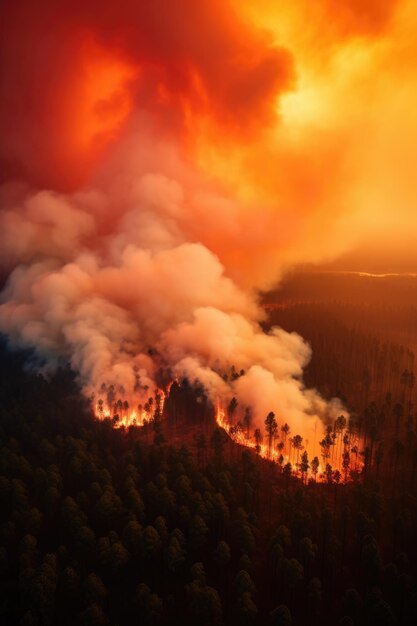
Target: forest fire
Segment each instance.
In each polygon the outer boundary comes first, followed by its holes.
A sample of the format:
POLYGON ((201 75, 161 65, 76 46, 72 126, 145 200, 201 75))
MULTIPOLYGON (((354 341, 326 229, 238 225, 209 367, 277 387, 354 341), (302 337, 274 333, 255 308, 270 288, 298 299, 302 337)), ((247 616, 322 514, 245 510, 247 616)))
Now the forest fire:
POLYGON ((318 433, 319 437, 324 436, 320 442, 311 443, 298 434, 291 437, 291 430, 288 424, 283 424, 280 429, 273 413, 269 413, 265 421, 265 432, 260 429, 256 429, 252 432, 240 422, 232 424, 224 409, 217 405, 215 415, 215 419, 218 426, 224 429, 235 443, 251 448, 260 456, 277 464, 281 471, 286 471, 298 476, 305 482, 310 478, 316 481, 331 482, 346 482, 359 473, 363 465, 359 457, 359 451, 360 439, 357 433, 347 427, 347 422, 345 416, 339 416, 332 425, 318 433))
POLYGON ((215 413, 215 420, 218 426, 223 429, 228 433, 232 440, 240 445, 246 446, 256 450, 258 454, 264 458, 268 458, 267 449, 266 445, 252 440, 248 433, 244 433, 242 428, 233 426, 226 417, 226 412, 218 404, 215 413))
POLYGON ((110 419, 115 428, 119 428, 123 427, 128 428, 132 426, 142 426, 152 419, 149 414, 143 409, 132 409, 128 406, 124 406, 122 402, 120 407, 110 407, 102 401, 99 400, 95 405, 94 412, 96 418, 101 420, 106 419, 110 419))
POLYGON ((414 626, 417 622, 417 387, 416 383, 417 313, 417 186, 414 182, 417 158, 417 2, 411 0, 40 0, 5 0, 0 5, 0 489, 0 624, 40 625, 265 626, 414 626))
MULTIPOLYGON (((161 390, 153 400, 135 401, 138 389, 159 389, 158 372, 161 362, 176 376, 201 385, 211 402, 235 398, 240 407, 251 407, 253 415, 252 437, 242 435, 233 417, 226 426, 231 437, 270 459, 297 467, 319 457, 344 475, 343 457, 351 443, 341 443, 343 428, 320 449, 321 431, 344 411, 341 402, 304 383, 303 373, 311 358, 311 348, 298 333, 275 326, 265 329, 268 312, 261 304, 261 294, 276 285, 285 270, 307 260, 317 261, 337 255, 346 225, 343 205, 351 206, 347 192, 354 180, 345 176, 357 154, 346 151, 346 164, 340 162, 340 127, 331 122, 325 142, 315 132, 327 119, 320 106, 307 107, 310 90, 305 91, 306 57, 297 55, 289 31, 276 38, 279 20, 275 14, 270 35, 265 30, 267 6, 255 20, 250 2, 239 11, 219 1, 183 2, 175 9, 160 0, 150 3, 125 3, 120 11, 111 5, 105 10, 94 0, 52 10, 49 0, 41 1, 57 28, 47 29, 38 9, 31 6, 28 14, 11 4, 5 9, 6 32, 2 42, 11 64, 2 82, 5 95, 0 123, 10 149, 10 168, 25 184, 7 186, 5 210, 0 213, 1 257, 9 274, 0 305, 0 328, 15 344, 33 348, 52 368, 64 358, 76 373, 87 397, 98 390, 95 415, 111 418, 115 426, 141 425, 164 413, 165 395, 161 390), (270 413, 286 416, 295 446, 270 434, 266 443, 255 436, 270 413), (33 46, 33 67, 27 68, 24 53, 16 59, 14 32, 21 50, 33 46), (160 16, 168 13, 178 26, 173 31, 160 16), (112 396, 111 387, 123 390, 121 401, 112 396), (20 110, 13 105, 19 98, 26 103, 20 110), (206 54, 213 46, 219 51, 216 56, 206 54), (322 185, 322 170, 331 184, 322 185)), ((345 84, 333 93, 335 102, 344 98, 345 84)), ((355 84, 361 71, 359 67, 345 78, 355 84)), ((324 96, 320 79, 312 90, 324 96)))
POLYGON ((99 398, 96 402, 93 400, 94 412, 96 419, 110 419, 115 428, 119 428, 123 427, 128 428, 132 426, 136 427, 140 427, 154 420, 157 421, 163 417, 165 400, 169 392, 170 384, 165 392, 161 389, 156 390, 154 396, 151 396, 142 403, 137 404, 132 399, 130 403, 126 400, 116 399, 113 386, 110 386, 108 390, 102 388, 101 393, 106 392, 106 399, 99 398))
MULTIPOLYGON (((311 479, 317 482, 346 482, 358 476, 363 466, 360 435, 352 422, 347 420, 346 415, 341 415, 325 428, 322 420, 316 417, 308 429, 306 424, 300 434, 292 432, 290 425, 285 422, 278 424, 274 412, 269 412, 264 421, 254 420, 253 410, 247 407, 239 419, 238 404, 235 397, 228 404, 218 399, 212 402, 206 398, 205 392, 197 386, 197 393, 201 394, 207 404, 203 417, 194 415, 192 410, 186 421, 193 424, 197 435, 202 432, 212 433, 215 426, 223 429, 234 443, 250 449, 259 456, 276 464, 280 470, 299 477, 304 483, 311 479), (207 415, 211 417, 207 431, 207 415)), ((175 395, 170 395, 174 382, 170 382, 165 389, 157 388, 151 396, 145 392, 140 396, 136 395, 128 401, 117 396, 114 385, 102 385, 99 400, 93 401, 95 417, 100 420, 109 419, 116 429, 158 424, 158 429, 165 424, 169 429, 173 414, 182 413, 180 421, 185 419, 183 413, 191 410, 184 407, 175 395), (166 400, 170 403, 170 408, 166 410, 166 400)), ((187 388, 194 395, 193 385, 189 386, 189 382, 176 380, 174 389, 180 394, 187 388)), ((123 396, 124 390, 118 389, 123 396)))
MULTIPOLYGON (((308 43, 295 36, 298 13, 289 6, 276 11, 266 2, 254 13, 251 1, 240 7, 217 0, 168 4, 159 0, 152 3, 123 3, 123 9, 89 0, 55 9, 49 0, 24 9, 10 2, 4 11, 2 46, 10 62, 3 78, 1 129, 7 145, 11 184, 5 190, 5 210, 0 213, 1 257, 9 275, 0 306, 0 329, 16 344, 34 348, 52 366, 65 358, 76 373, 88 398, 103 382, 124 389, 123 398, 135 398, 139 371, 147 388, 160 388, 156 375, 161 358, 175 375, 200 382, 211 398, 235 398, 241 407, 252 406, 259 428, 270 411, 284 414, 294 433, 300 434, 311 455, 320 455, 313 417, 331 423, 343 408, 340 402, 324 399, 317 390, 304 385, 303 372, 311 358, 311 348, 300 335, 277 326, 265 331, 266 314, 260 294, 275 286, 285 270, 300 263, 333 257, 345 248, 351 189, 356 189, 357 136, 362 150, 362 132, 356 133, 341 155, 340 146, 344 131, 322 106, 309 106, 327 99, 323 83, 334 86, 328 101, 339 107, 351 85, 357 86, 365 68, 384 63, 367 41, 354 39, 357 63, 351 72, 343 57, 352 45, 345 31, 338 50, 330 31, 326 43, 334 61, 321 72, 309 62, 308 43), (32 67, 25 62, 27 45, 34 50, 32 67), (340 84, 332 79, 335 72, 345 78, 340 84), (221 375, 234 362, 237 371, 221 375), (45 22, 40 7, 51 17, 45 22), (206 55, 215 46, 218 55, 206 55), (325 125, 325 135, 316 131, 325 125)), ((120 424, 143 424, 151 413, 144 406, 115 406, 105 398, 95 412, 120 424)), ((291 450, 276 452, 269 446, 268 457, 290 457, 291 450)), ((389 11, 379 16, 381 28, 389 23, 389 11)), ((385 103, 376 84, 373 101, 385 103)), ((321 33, 323 14, 313 15, 321 33)), ((362 20, 348 27, 363 29, 362 20)), ((332 462, 341 467, 340 454, 332 462)))

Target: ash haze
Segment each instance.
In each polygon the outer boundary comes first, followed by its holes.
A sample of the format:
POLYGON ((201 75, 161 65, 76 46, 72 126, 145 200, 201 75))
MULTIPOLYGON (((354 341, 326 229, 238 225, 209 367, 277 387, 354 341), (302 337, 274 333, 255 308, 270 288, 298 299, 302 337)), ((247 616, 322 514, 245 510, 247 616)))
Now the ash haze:
POLYGON ((8 281, 1 295, 0 328, 14 343, 33 347, 52 364, 65 357, 78 374, 87 394, 98 393, 102 383, 118 386, 131 403, 145 386, 155 385, 155 375, 162 362, 176 375, 201 380, 214 401, 236 396, 242 406, 251 405, 260 424, 269 409, 283 415, 297 431, 305 434, 316 416, 325 417, 341 411, 338 402, 328 404, 313 390, 304 389, 302 374, 311 350, 299 335, 275 328, 264 334, 259 294, 276 286, 283 274, 298 264, 327 262, 376 236, 381 250, 394 238, 400 251, 403 234, 416 227, 416 192, 412 180, 417 131, 414 103, 417 95, 415 30, 417 15, 413 2, 351 2, 333 15, 332 2, 225 2, 216 0, 139 3, 126 0, 120 4, 42 0, 38 2, 3 2, 1 52, 5 69, 1 78, 0 133, 3 180, 0 222, 0 260, 8 281), (225 382, 220 374, 232 366, 245 371, 235 384, 225 382))

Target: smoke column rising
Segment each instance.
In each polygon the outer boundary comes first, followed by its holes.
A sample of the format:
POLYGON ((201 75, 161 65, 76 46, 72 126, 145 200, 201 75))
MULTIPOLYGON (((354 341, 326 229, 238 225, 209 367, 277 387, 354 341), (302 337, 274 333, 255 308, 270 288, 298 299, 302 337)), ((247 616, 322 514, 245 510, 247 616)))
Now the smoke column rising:
MULTIPOLYGON (((255 290, 230 277, 236 270, 233 265, 229 268, 201 241, 223 227, 218 211, 220 206, 225 220, 233 218, 246 233, 244 245, 250 246, 251 224, 239 224, 239 208, 228 198, 202 183, 187 185, 191 174, 178 163, 169 163, 169 173, 142 165, 141 147, 133 168, 122 149, 121 162, 110 162, 98 186, 63 195, 53 191, 29 193, 19 204, 12 203, 0 215, 3 263, 15 265, 3 292, 0 313, 0 326, 17 344, 34 347, 51 361, 66 357, 78 374, 87 394, 99 395, 102 384, 115 386, 117 394, 134 406, 147 399, 144 387, 155 389, 157 371, 161 365, 170 368, 174 376, 201 380, 214 402, 221 398, 226 404, 234 394, 242 406, 252 406, 261 425, 268 410, 274 410, 303 432, 306 415, 325 414, 325 404, 314 392, 304 390, 301 380, 302 370, 310 356, 310 349, 299 336, 276 329, 265 335, 259 324, 264 314, 257 303, 255 290), (221 375, 233 365, 246 373, 234 382, 225 383, 221 375), (192 234, 201 228, 201 238, 192 234)), ((157 150, 166 155, 171 148, 153 144, 153 151, 157 150)), ((268 229, 258 214, 258 228, 268 229)), ((145 142, 144 165, 151 143, 145 142)), ((254 257, 253 262, 260 266, 264 261, 254 257)), ((133 141, 131 128, 128 143, 133 141)))
MULTIPOLYGON (((1 80, 1 151, 3 181, 0 220, 0 261, 9 278, 1 296, 0 327, 16 344, 33 347, 52 364, 63 358, 69 360, 88 395, 100 393, 103 382, 135 404, 154 385, 160 364, 170 368, 174 376, 200 380, 214 401, 236 396, 241 406, 251 406, 260 426, 270 409, 289 422, 294 432, 307 433, 316 416, 324 417, 340 409, 337 404, 326 404, 315 391, 303 388, 302 373, 311 351, 300 336, 276 328, 265 334, 260 325, 264 315, 257 294, 275 285, 283 271, 295 263, 328 259, 348 247, 354 234, 346 231, 354 181, 355 143, 339 151, 346 129, 330 124, 328 133, 304 121, 303 133, 287 122, 288 98, 297 93, 297 62, 290 45, 280 45, 275 36, 250 21, 250 1, 242 12, 219 0, 138 3, 42 2, 3 3, 1 50, 6 70, 1 80), (246 374, 226 383, 220 374, 233 366, 246 374)), ((336 35, 344 42, 369 37, 366 20, 352 19, 360 9, 353 1, 350 13, 342 19, 350 27, 336 35)), ((381 13, 378 29, 385 33, 389 10, 381 13)), ((282 3, 283 16, 291 13, 286 3, 282 3)), ((333 49, 333 32, 326 42, 333 49)))

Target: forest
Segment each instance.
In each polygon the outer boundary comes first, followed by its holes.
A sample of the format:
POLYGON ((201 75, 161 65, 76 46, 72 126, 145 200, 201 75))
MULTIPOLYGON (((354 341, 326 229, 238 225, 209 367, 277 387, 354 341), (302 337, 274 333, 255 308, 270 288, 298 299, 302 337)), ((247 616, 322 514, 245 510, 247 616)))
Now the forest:
POLYGON ((2 623, 32 625, 51 624, 248 625, 410 626, 417 622, 416 537, 417 424, 412 351, 352 322, 349 306, 297 304, 271 309, 270 322, 302 333, 313 346, 313 356, 306 372, 306 382, 329 396, 339 394, 350 409, 349 422, 329 424, 321 445, 325 470, 318 476, 296 433, 288 433, 280 416, 265 416, 265 430, 258 437, 275 449, 292 448, 291 462, 264 459, 256 449, 237 444, 236 431, 246 426, 237 422, 229 434, 215 423, 214 409, 200 386, 184 380, 172 386, 161 415, 157 395, 149 400, 153 417, 145 427, 114 428, 114 419, 95 420, 89 404, 82 396, 71 371, 62 368, 48 380, 27 366, 31 355, 9 350, 3 340, 1 350, 0 416, 1 584, 0 610, 2 623), (355 464, 348 443, 354 435, 357 442, 355 464), (341 472, 330 465, 339 456, 341 472))

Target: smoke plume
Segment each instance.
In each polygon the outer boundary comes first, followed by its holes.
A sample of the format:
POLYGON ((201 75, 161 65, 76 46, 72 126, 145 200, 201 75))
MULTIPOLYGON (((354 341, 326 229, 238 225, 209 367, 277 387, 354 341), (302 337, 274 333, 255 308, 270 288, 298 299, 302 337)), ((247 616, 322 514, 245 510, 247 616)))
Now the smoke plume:
MULTIPOLYGON (((99 397, 102 386, 114 386, 117 395, 135 406, 146 399, 147 390, 156 388, 159 367, 168 367, 174 377, 200 381, 214 402, 221 400, 226 403, 234 396, 242 406, 250 406, 261 425, 267 411, 274 409, 303 431, 306 416, 326 413, 325 403, 313 392, 303 389, 302 371, 310 356, 310 349, 298 335, 275 328, 267 335, 259 325, 265 316, 257 301, 257 277, 269 255, 252 257, 255 270, 250 281, 245 271, 239 280, 239 265, 230 253, 233 248, 249 255, 251 246, 259 245, 271 226, 262 216, 235 204, 233 200, 202 181, 182 163, 167 159, 169 164, 165 169, 163 155, 175 152, 173 147, 153 144, 153 151, 159 152, 159 167, 147 167, 146 153, 151 150, 152 141, 143 141, 145 131, 143 127, 135 142, 138 147, 134 166, 126 160, 126 151, 121 149, 119 162, 113 155, 96 185, 63 195, 55 191, 26 192, 20 202, 10 197, 0 217, 3 244, 1 254, 3 266, 13 267, 3 292, 0 310, 0 327, 16 344, 35 347, 51 364, 65 357, 78 374, 87 394, 99 397), (224 258, 214 253, 208 243, 217 233, 226 247, 224 258), (226 383, 223 377, 232 366, 246 374, 226 383)), ((137 119, 129 131, 127 154, 131 159, 130 147, 137 119)))
MULTIPOLYGON (((252 17, 252 3, 226 3, 220 0, 188 0, 108 3, 41 0, 37 2, 3 3, 1 51, 5 70, 1 78, 0 123, 3 182, 0 218, 0 263, 8 278, 0 299, 0 328, 16 344, 33 347, 53 365, 63 358, 72 364, 88 396, 113 385, 119 395, 136 404, 155 385, 160 366, 169 368, 173 376, 199 380, 214 401, 235 396, 241 406, 250 406, 260 424, 271 409, 303 434, 313 417, 337 410, 303 385, 302 374, 311 350, 300 336, 274 327, 268 334, 260 327, 265 315, 258 301, 259 293, 276 285, 285 270, 297 263, 329 259, 350 246, 356 235, 354 201, 361 186, 357 165, 358 143, 366 118, 352 100, 355 133, 350 137, 345 126, 324 115, 317 124, 313 111, 295 98, 303 92, 300 77, 317 75, 310 68, 320 66, 321 48, 306 71, 306 50, 312 46, 313 28, 324 24, 331 2, 322 0, 302 40, 290 37, 298 14, 291 3, 281 3, 283 29, 266 30, 262 19, 252 17), (243 375, 225 380, 224 375, 233 366, 243 375)), ((397 6, 393 3, 384 10, 374 1, 365 12, 361 3, 352 0, 324 34, 323 49, 335 56, 336 41, 344 48, 359 40, 374 53, 374 42, 386 37, 397 6)), ((357 86, 361 76, 349 72, 345 83, 335 86, 337 98, 346 93, 348 83, 357 86)), ((273 6, 264 1, 265 17, 273 6)), ((386 48, 376 61, 386 58, 386 48)))

